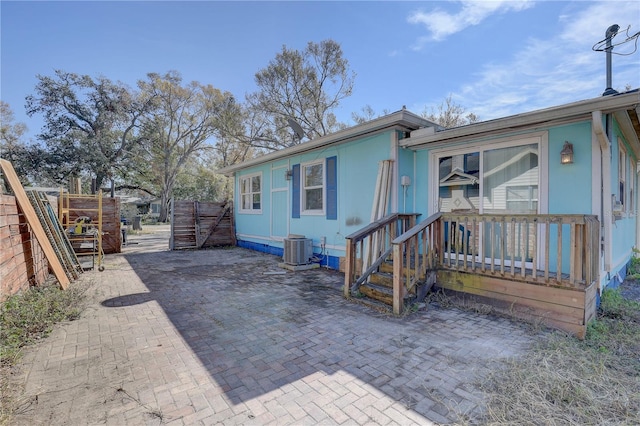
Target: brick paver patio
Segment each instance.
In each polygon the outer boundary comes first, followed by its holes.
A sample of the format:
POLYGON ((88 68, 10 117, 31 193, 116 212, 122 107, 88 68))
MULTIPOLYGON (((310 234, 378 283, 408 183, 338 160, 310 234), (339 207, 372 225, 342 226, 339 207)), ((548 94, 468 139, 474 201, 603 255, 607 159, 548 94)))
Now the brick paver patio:
POLYGON ((399 319, 344 299, 341 294, 343 274, 326 270, 292 272, 278 269, 279 258, 238 248, 173 252, 166 251, 165 234, 134 236, 122 255, 107 256, 105 272, 88 272, 94 283, 89 291, 92 301, 80 319, 59 326, 48 339, 26 353, 24 367, 25 405, 15 418, 16 424, 226 424, 348 424, 444 424, 480 414, 483 397, 476 386, 491 361, 522 353, 534 339, 525 328, 508 320, 433 306, 399 319))

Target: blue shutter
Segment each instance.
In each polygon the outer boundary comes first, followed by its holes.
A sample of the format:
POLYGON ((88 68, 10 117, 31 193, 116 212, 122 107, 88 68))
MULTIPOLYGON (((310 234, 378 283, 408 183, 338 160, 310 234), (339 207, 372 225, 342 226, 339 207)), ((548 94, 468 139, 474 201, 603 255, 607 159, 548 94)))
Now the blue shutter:
POLYGON ((298 164, 292 165, 292 218, 300 218, 300 165, 298 164))
POLYGON ((326 158, 326 195, 327 199, 326 204, 326 219, 331 220, 337 220, 337 156, 326 158))

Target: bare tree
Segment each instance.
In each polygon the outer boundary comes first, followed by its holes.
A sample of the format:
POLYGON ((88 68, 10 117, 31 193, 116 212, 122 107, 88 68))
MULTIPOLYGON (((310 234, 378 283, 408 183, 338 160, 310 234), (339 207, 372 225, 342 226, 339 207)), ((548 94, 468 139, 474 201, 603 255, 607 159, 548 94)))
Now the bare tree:
POLYGON ((451 95, 450 95, 436 107, 427 108, 426 106, 420 115, 424 118, 440 125, 446 128, 452 128, 474 123, 479 121, 479 117, 472 113, 471 112, 467 113, 466 109, 460 105, 454 102, 451 95))
POLYGON ((348 62, 343 56, 341 45, 330 39, 319 43, 309 42, 304 51, 292 50, 284 46, 267 67, 256 74, 254 79, 260 90, 246 97, 250 108, 248 143, 255 147, 270 150, 276 150, 301 143, 305 139, 312 139, 324 135, 340 127, 333 112, 343 99, 351 95, 356 74, 349 70, 348 62), (302 137, 296 136, 289 126, 290 120, 295 121, 302 129, 302 137))
POLYGON ((222 119, 230 109, 235 108, 235 100, 228 91, 224 93, 210 85, 203 85, 195 81, 182 86, 182 79, 178 72, 170 72, 164 75, 149 73, 147 80, 139 82, 140 90, 155 100, 154 110, 145 117, 145 135, 148 141, 146 145, 149 168, 146 177, 157 186, 161 201, 160 221, 166 221, 168 204, 178 177, 187 163, 194 155, 208 147, 207 143, 216 133, 222 119))

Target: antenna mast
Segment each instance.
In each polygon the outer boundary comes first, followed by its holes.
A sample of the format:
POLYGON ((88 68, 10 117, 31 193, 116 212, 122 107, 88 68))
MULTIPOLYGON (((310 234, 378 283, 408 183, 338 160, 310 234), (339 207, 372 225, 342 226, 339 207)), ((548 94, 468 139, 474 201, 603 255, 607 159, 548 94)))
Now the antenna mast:
POLYGON ((596 43, 591 49, 595 51, 605 51, 606 55, 606 88, 602 96, 617 94, 618 92, 612 88, 612 56, 614 47, 633 41, 635 45, 633 51, 628 53, 621 53, 615 52, 616 54, 624 56, 633 54, 637 49, 638 38, 640 37, 640 31, 632 35, 629 35, 630 25, 626 30, 627 38, 624 40, 615 44, 612 43, 613 38, 617 35, 620 28, 617 24, 612 25, 606 30, 604 39, 596 43))
POLYGON ((603 96, 619 93, 612 88, 612 48, 613 50, 612 42, 613 36, 614 38, 619 29, 619 25, 615 24, 607 28, 605 35, 606 45, 605 49, 606 57, 606 88, 603 94, 603 96))

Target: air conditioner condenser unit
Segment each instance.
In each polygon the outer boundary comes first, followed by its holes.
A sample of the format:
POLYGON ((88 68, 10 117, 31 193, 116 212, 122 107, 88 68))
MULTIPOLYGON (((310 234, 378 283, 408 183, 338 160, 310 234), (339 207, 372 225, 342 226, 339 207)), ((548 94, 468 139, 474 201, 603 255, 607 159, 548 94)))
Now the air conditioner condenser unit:
POLYGON ((284 253, 283 257, 284 263, 292 265, 305 265, 311 263, 313 256, 313 248, 311 239, 303 238, 284 238, 284 253))

